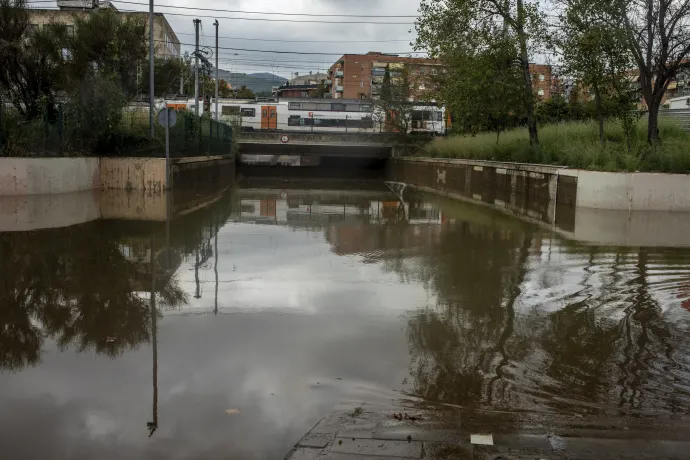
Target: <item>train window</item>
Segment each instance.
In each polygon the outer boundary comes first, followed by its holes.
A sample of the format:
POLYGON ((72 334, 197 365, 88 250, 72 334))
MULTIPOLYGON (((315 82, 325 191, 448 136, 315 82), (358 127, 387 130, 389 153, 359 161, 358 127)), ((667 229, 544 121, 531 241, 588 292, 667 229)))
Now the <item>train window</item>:
POLYGON ((240 113, 240 107, 238 106, 222 106, 222 115, 236 115, 240 113))
POLYGON ((361 105, 360 108, 361 108, 361 112, 371 112, 371 110, 372 110, 370 105, 361 105))
POLYGON ((331 104, 329 103, 321 103, 317 104, 317 110, 322 111, 330 111, 331 109, 331 104))
POLYGON ((317 104, 315 103, 308 103, 304 102, 306 103, 302 103, 302 110, 308 110, 312 111, 317 110, 317 104))
POLYGON ((288 119, 288 126, 299 126, 302 124, 301 119, 302 118, 298 115, 291 115, 288 119))
POLYGON ((434 120, 432 121, 436 121, 440 122, 443 121, 443 112, 439 111, 435 112, 434 113, 434 120))
POLYGON ((256 115, 256 109, 254 108, 242 108, 241 111, 241 115, 244 117, 255 117, 256 115))
POLYGON ((346 109, 347 112, 359 112, 360 110, 360 106, 357 104, 347 104, 346 109))
POLYGON ((333 103, 331 109, 333 111, 345 111, 346 109, 346 105, 344 104, 337 103, 333 103))
POLYGON ((289 110, 301 110, 301 103, 299 102, 289 102, 288 107, 289 110))

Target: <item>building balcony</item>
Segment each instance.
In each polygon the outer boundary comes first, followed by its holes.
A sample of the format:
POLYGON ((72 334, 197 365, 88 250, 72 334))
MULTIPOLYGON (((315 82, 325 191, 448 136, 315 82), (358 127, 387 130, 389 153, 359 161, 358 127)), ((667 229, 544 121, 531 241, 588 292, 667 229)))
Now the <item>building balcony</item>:
POLYGON ((341 85, 339 85, 335 87, 337 93, 338 92, 344 92, 344 87, 341 85))
POLYGON ((333 83, 331 79, 328 79, 324 80, 324 85, 329 86, 333 84, 331 83, 333 83))
POLYGON ((338 78, 342 78, 344 76, 344 72, 342 71, 336 71, 335 73, 335 77, 338 78))

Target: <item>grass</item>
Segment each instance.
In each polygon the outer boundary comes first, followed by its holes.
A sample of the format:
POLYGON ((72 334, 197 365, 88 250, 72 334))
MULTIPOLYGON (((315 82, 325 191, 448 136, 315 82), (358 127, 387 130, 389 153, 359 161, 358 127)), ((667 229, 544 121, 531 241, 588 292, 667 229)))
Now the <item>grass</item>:
POLYGON ((529 139, 526 127, 501 133, 497 144, 496 133, 481 133, 475 136, 454 136, 437 139, 426 146, 422 155, 434 157, 472 159, 555 165, 598 171, 647 171, 681 173, 690 173, 690 133, 684 132, 674 121, 661 119, 659 128, 662 145, 650 146, 646 141, 646 120, 642 119, 638 124, 633 135, 630 152, 627 147, 623 130, 618 123, 610 122, 606 124, 606 144, 602 147, 599 142, 597 123, 593 121, 561 123, 543 126, 539 130, 540 145, 536 148, 529 145, 529 139))

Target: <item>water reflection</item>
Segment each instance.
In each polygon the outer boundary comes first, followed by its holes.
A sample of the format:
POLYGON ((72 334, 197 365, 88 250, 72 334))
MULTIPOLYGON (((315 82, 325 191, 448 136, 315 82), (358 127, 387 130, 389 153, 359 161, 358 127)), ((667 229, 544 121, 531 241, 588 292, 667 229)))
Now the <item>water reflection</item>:
MULTIPOLYGON (((166 222, 107 220, 57 230, 0 234, 0 377, 0 414, 25 413, 20 421, 0 415, 0 433, 54 433, 54 443, 68 445, 79 440, 77 457, 91 458, 115 447, 131 458, 161 457, 179 451, 179 457, 212 457, 232 451, 246 458, 278 457, 334 405, 343 401, 387 401, 408 394, 467 408, 587 415, 599 414, 672 415, 690 411, 690 254, 687 250, 585 246, 561 238, 532 225, 474 205, 391 190, 378 183, 377 187, 340 190, 246 188, 196 202, 166 222), (227 417, 229 408, 241 408, 241 416, 227 417)), ((15 454, 29 447, 0 435, 15 454)))

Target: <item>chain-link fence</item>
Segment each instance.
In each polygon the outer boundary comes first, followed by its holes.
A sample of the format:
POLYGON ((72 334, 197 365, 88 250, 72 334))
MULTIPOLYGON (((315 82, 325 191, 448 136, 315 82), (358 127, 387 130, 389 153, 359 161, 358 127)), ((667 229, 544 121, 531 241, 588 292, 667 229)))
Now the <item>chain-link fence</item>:
MULTIPOLYGON (((115 120, 85 120, 77 114, 71 114, 58 104, 50 110, 46 110, 42 116, 27 122, 15 107, 0 100, 0 156, 79 156, 83 155, 165 157, 165 128, 159 125, 156 116, 153 139, 149 135, 149 116, 148 107, 130 106, 115 120)), ((211 119, 207 116, 198 117, 189 112, 179 111, 176 125, 169 130, 171 157, 180 157, 233 154, 233 129, 231 125, 211 119)))

